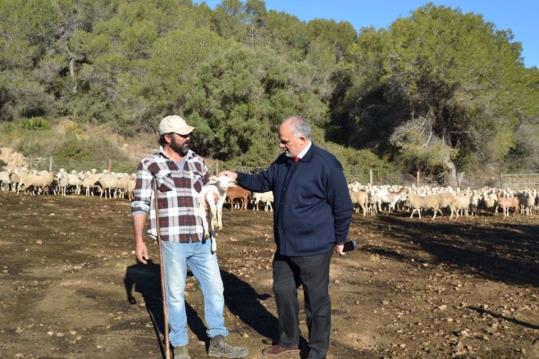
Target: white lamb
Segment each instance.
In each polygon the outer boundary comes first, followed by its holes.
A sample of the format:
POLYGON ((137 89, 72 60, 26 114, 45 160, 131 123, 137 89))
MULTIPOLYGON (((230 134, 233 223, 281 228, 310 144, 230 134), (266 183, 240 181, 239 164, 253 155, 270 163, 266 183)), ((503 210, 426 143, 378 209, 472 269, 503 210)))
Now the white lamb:
POLYGON ((215 229, 222 229, 222 211, 223 205, 226 199, 227 188, 234 182, 231 178, 224 176, 220 176, 218 177, 212 177, 209 183, 204 186, 203 187, 200 193, 199 210, 203 220, 204 234, 204 238, 212 238, 212 252, 215 253, 216 251, 215 229))

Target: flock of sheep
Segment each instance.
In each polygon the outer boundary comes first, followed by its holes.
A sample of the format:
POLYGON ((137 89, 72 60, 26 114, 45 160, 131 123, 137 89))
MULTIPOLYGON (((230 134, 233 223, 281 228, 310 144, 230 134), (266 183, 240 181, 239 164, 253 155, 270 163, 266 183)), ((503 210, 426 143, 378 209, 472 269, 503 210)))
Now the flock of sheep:
MULTIPOLYGON (((511 190, 511 189, 484 188, 476 190, 462 190, 449 187, 374 185, 365 185, 355 182, 348 185, 352 201, 357 211, 362 211, 364 216, 368 214, 374 215, 380 212, 393 213, 407 211, 412 219, 417 212, 419 218, 426 212, 432 215, 433 220, 439 215, 449 214, 449 219, 481 213, 492 213, 496 214, 500 211, 505 216, 521 213, 530 216, 539 211, 539 197, 536 189, 511 190)), ((81 172, 60 170, 56 172, 40 171, 30 171, 23 168, 19 168, 9 171, 0 171, 0 189, 13 191, 17 193, 70 195, 96 196, 131 200, 135 187, 135 174, 117 173, 105 170, 99 173, 95 170, 81 172)), ((233 184, 227 184, 226 194, 220 192, 221 206, 228 200, 231 208, 247 209, 249 205, 254 210, 259 210, 261 205, 265 211, 272 211, 273 196, 271 192, 261 193, 251 193, 233 184)), ((213 184, 218 180, 214 177, 213 184)))
MULTIPOLYGON (((0 190, 10 190, 20 194, 29 194, 36 195, 40 194, 71 195, 100 196, 100 197, 132 200, 136 182, 136 174, 118 173, 105 170, 99 174, 96 170, 78 172, 73 170, 68 172, 63 169, 56 172, 29 170, 22 168, 18 168, 9 171, 5 170, 0 171, 0 190)), ((224 198, 222 193, 218 196, 223 197, 222 201, 228 200, 232 208, 245 209, 249 206, 257 211, 261 206, 266 210, 272 210, 273 196, 271 192, 252 194, 234 184, 227 183, 224 198)), ((215 184, 219 179, 213 177, 211 183, 215 184)))
POLYGON ((539 197, 536 189, 525 189, 516 191, 511 189, 484 188, 476 190, 467 189, 463 190, 446 187, 385 186, 362 185, 358 183, 351 183, 349 187, 351 198, 358 211, 362 210, 364 216, 368 213, 373 215, 383 210, 390 214, 399 211, 411 211, 410 219, 417 213, 420 219, 423 210, 432 214, 432 220, 436 218, 437 214, 443 215, 445 209, 450 215, 450 219, 470 215, 475 215, 480 212, 498 214, 499 209, 506 216, 521 213, 531 217, 535 211, 539 211, 539 197))
POLYGON ((24 168, 17 168, 10 171, 0 171, 0 187, 3 191, 8 189, 17 193, 18 195, 22 193, 39 194, 55 194, 64 196, 68 194, 79 195, 83 193, 87 196, 97 195, 108 198, 126 198, 131 199, 135 186, 135 175, 131 174, 110 172, 105 170, 100 174, 95 170, 80 172, 74 171, 68 172, 61 168, 57 173, 46 171, 38 171, 34 170, 30 171, 24 168))

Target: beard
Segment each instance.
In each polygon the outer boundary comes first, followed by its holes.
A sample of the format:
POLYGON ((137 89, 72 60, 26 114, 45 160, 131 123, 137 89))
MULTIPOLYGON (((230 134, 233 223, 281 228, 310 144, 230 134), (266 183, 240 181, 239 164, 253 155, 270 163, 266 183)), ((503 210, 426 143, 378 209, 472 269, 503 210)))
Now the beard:
POLYGON ((182 144, 180 144, 174 140, 170 143, 170 147, 178 154, 183 157, 187 154, 190 148, 190 142, 188 141, 186 141, 182 144))

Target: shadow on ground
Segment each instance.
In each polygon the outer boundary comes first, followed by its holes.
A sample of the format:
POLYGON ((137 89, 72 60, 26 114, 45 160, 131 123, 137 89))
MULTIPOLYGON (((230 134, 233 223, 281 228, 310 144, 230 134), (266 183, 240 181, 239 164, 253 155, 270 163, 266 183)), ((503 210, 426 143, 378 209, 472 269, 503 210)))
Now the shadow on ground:
MULTIPOLYGON (((434 262, 448 264, 469 272, 489 279, 516 284, 530 284, 539 287, 539 277, 531 273, 539 273, 539 225, 507 223, 499 223, 494 227, 486 228, 478 223, 459 222, 451 223, 413 221, 397 217, 380 216, 379 220, 391 226, 391 239, 398 241, 401 248, 405 242, 411 242, 417 246, 416 250, 418 254, 423 250, 434 257, 434 262)), ((390 246, 368 245, 364 250, 398 260, 405 261, 420 258, 415 256, 413 251, 394 251, 390 246)))

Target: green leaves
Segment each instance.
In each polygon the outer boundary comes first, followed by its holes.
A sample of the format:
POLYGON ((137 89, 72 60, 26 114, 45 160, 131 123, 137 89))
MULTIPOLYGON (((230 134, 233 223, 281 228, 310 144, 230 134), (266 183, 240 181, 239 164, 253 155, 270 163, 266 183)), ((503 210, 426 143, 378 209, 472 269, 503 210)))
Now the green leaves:
MULTIPOLYGON (((364 28, 358 35, 350 23, 321 19, 303 22, 291 15, 267 9, 263 0, 223 0, 213 11, 206 4, 196 5, 188 0, 83 0, 28 1, 0 0, 0 121, 17 121, 36 116, 70 116, 77 122, 111 123, 111 127, 124 134, 155 130, 157 122, 165 115, 178 112, 195 124, 194 147, 202 154, 244 165, 251 162, 261 166, 272 160, 277 150, 276 132, 281 120, 298 113, 311 121, 317 142, 334 141, 346 147, 332 147, 344 163, 353 164, 356 155, 364 159, 376 155, 405 164, 408 169, 439 171, 452 160, 464 171, 486 162, 501 167, 510 167, 516 160, 524 166, 536 166, 539 150, 527 133, 535 134, 539 116, 539 71, 523 67, 520 45, 509 30, 500 30, 480 16, 430 4, 416 10, 411 16, 398 19, 386 29, 364 28)), ((365 160, 356 166, 387 165, 384 159, 380 163, 365 160)))

